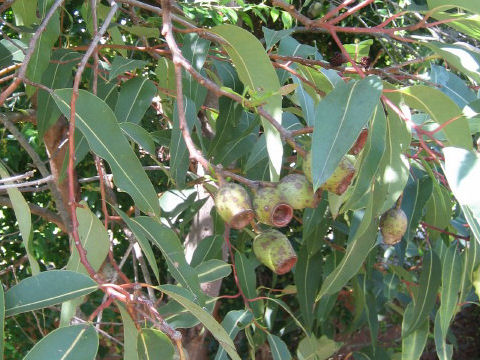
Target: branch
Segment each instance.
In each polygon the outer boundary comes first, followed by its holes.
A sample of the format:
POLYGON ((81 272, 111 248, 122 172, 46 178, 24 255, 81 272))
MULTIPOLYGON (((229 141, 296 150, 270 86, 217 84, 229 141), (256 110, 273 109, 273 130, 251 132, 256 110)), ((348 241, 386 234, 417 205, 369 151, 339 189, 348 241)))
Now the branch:
MULTIPOLYGON (((63 232, 68 233, 68 229, 60 216, 54 212, 47 209, 34 204, 28 203, 31 213, 39 216, 50 222, 51 222, 58 226, 63 232)), ((0 197, 0 205, 12 208, 12 204, 11 200, 7 197, 0 197)))

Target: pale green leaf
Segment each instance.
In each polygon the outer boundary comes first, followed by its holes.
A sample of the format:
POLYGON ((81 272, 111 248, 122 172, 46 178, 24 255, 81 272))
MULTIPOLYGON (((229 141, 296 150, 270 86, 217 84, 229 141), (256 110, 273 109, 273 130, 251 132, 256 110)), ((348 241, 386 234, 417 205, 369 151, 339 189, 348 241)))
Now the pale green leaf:
POLYGON ((129 122, 137 124, 141 121, 145 113, 151 104, 154 96, 156 95, 157 89, 154 83, 146 78, 140 77, 136 77, 125 82, 120 88, 120 93, 119 93, 115 108, 115 114, 118 122, 129 122))
MULTIPOLYGON (((30 209, 26 201, 20 191, 16 188, 8 188, 7 192, 12 203, 12 205, 22 238, 23 242, 32 271, 33 276, 40 273, 40 268, 31 248, 31 244, 33 236, 30 209)), ((11 176, 4 167, 0 161, 0 178, 7 178, 11 176)), ((11 184, 11 182, 6 182, 6 184, 11 184)))
POLYGON ((268 333, 267 338, 270 349, 271 354, 274 360, 288 360, 292 359, 290 352, 289 353, 288 348, 284 341, 279 337, 275 335, 268 333))
MULTIPOLYGON (((241 328, 242 329, 253 320, 253 314, 248 310, 232 310, 227 313, 223 320, 221 324, 232 340, 234 341, 241 328)), ((228 360, 225 350, 221 347, 217 352, 214 360, 228 360)))
POLYGON ((138 360, 137 341, 138 331, 135 325, 135 323, 132 319, 124 304, 120 302, 115 302, 120 312, 122 318, 124 339, 123 356, 123 360, 138 360))
POLYGON ((295 29, 286 29, 277 31, 273 30, 267 28, 262 26, 262 30, 264 34, 265 42, 265 47, 267 51, 271 49, 275 44, 284 38, 292 34, 294 30, 295 29))
POLYGON ((199 320, 210 332, 225 350, 230 357, 234 360, 241 360, 237 352, 236 352, 234 344, 229 335, 221 325, 207 312, 197 304, 188 299, 181 294, 176 286, 170 285, 164 285, 159 287, 158 289, 179 303, 199 320))
MULTIPOLYGON (((217 26, 211 30, 223 39, 227 43, 224 47, 236 67, 240 79, 250 90, 255 92, 256 96, 261 96, 271 92, 274 93, 280 89, 280 83, 269 58, 260 42, 252 33, 237 26, 229 25, 223 25, 217 26)), ((262 123, 265 133, 270 161, 270 175, 272 181, 278 181, 282 165, 283 151, 282 141, 278 132, 268 121, 262 118, 262 123)), ((263 107, 280 125, 282 120, 282 99, 280 95, 272 95, 266 99, 263 107)))
MULTIPOLYGON (((235 263, 239 284, 243 291, 246 297, 250 299, 254 298, 258 296, 256 286, 256 276, 255 269, 258 265, 258 261, 254 258, 249 258, 245 255, 239 252, 235 252, 235 263)), ((260 299, 259 301, 251 302, 250 301, 250 305, 254 312, 254 315, 257 317, 263 316, 263 303, 260 299)))
POLYGON ((377 105, 382 89, 382 84, 379 78, 375 76, 370 76, 360 81, 339 85, 320 102, 315 109, 315 119, 312 146, 312 174, 314 189, 317 189, 330 178, 343 157, 355 142, 360 132, 372 115, 377 105))
POLYGON ((428 336, 429 330, 429 324, 428 319, 424 319, 415 331, 410 334, 406 336, 406 330, 410 323, 412 323, 414 319, 414 308, 413 303, 410 303, 405 310, 404 315, 402 326, 402 360, 418 360, 422 354, 425 347, 428 336))
POLYGON ((89 294, 98 288, 97 283, 87 276, 76 272, 65 270, 53 270, 42 272, 36 276, 28 277, 12 287, 5 293, 6 316, 16 315, 17 314, 42 308, 64 302, 77 297, 89 294))
POLYGON ((15 21, 17 26, 30 26, 39 21, 36 14, 37 6, 37 0, 17 0, 12 3, 11 7, 13 11, 15 17, 15 21))
MULTIPOLYGON (((160 214, 160 209, 156 193, 139 160, 129 145, 120 128, 113 112, 107 104, 91 93, 80 89, 76 104, 76 127, 83 133, 94 152, 108 162, 112 171, 114 180, 118 187, 131 195, 139 209, 147 213, 160 214)), ((57 105, 66 117, 70 118, 70 102, 72 94, 72 89, 61 89, 54 92, 57 105)))
POLYGON ((5 68, 12 65, 22 62, 25 56, 21 49, 25 51, 27 47, 23 42, 17 39, 11 39, 13 42, 13 44, 9 41, 3 38, 0 42, 0 68, 5 68))
POLYGON ((147 38, 159 38, 160 36, 160 32, 158 28, 155 28, 137 25, 129 25, 127 26, 120 26, 120 28, 130 33, 139 37, 145 36, 147 38))
POLYGON ((138 360, 151 360, 156 359, 169 360, 173 360, 175 352, 175 350, 170 339, 162 332, 158 330, 154 329, 149 329, 142 329, 138 333, 137 343, 138 355, 138 360))
POLYGON ((452 72, 447 70, 441 66, 430 64, 430 75, 431 81, 439 85, 440 85, 439 90, 449 96, 457 105, 461 109, 462 109, 471 102, 477 99, 475 92, 469 88, 466 82, 452 72))
POLYGON ((324 335, 319 338, 315 338, 314 335, 303 338, 300 342, 297 349, 297 355, 299 360, 324 360, 328 359, 340 349, 342 343, 338 343, 330 339, 324 335))
POLYGON ((449 247, 447 252, 442 261, 442 275, 441 304, 438 312, 440 320, 441 331, 446 334, 451 321, 456 311, 461 283, 462 271, 462 259, 460 253, 458 252, 456 243, 452 243, 449 247))
POLYGON ((98 335, 94 327, 88 324, 76 325, 66 327, 62 327, 51 332, 37 343, 34 346, 25 356, 24 360, 42 360, 46 359, 53 360, 94 360, 97 354, 99 343, 98 335))
POLYGON ((215 259, 211 259, 201 263, 194 268, 198 274, 198 278, 200 283, 212 282, 223 278, 229 276, 232 270, 231 265, 221 260, 215 259))
POLYGON ((438 311, 435 318, 434 327, 434 336, 436 351, 437 357, 438 355, 439 360, 451 360, 453 353, 453 345, 446 343, 446 332, 442 329, 441 320, 441 316, 438 311))
POLYGON ((5 302, 3 285, 0 281, 0 358, 4 359, 4 332, 5 312, 5 302))
POLYGON ((112 62, 109 77, 109 81, 124 73, 128 71, 132 71, 143 68, 148 62, 142 60, 130 59, 120 56, 116 56, 112 62))
POLYGON ((141 147, 151 155, 155 157, 155 144, 153 138, 149 132, 142 127, 134 123, 124 122, 119 124, 120 128, 127 136, 141 147))

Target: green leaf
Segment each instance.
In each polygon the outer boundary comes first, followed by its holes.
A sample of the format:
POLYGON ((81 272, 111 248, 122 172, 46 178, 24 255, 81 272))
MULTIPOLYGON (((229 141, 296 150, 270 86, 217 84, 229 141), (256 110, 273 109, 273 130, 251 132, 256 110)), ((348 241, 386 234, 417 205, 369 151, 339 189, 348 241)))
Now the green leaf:
MULTIPOLYGON (((233 341, 242 327, 243 328, 253 320, 253 316, 251 312, 247 310, 230 310, 227 314, 222 321, 221 325, 225 330, 228 334, 233 341)), ((218 350, 214 360, 228 360, 225 350, 222 348, 218 349, 218 350)))
POLYGON ((25 312, 34 310, 57 304, 81 296, 86 295, 98 289, 97 283, 87 276, 76 272, 65 270, 50 270, 25 279, 9 289, 5 294, 6 316, 10 316, 25 312))
POLYGON ((414 237, 419 222, 422 216, 425 205, 431 196, 433 188, 433 180, 429 177, 425 176, 408 185, 405 189, 404 192, 402 204, 402 208, 407 216, 408 220, 408 225, 404 237, 409 240, 414 237))
POLYGON ((273 335, 269 333, 267 336, 268 341, 271 353, 272 356, 274 360, 288 360, 292 359, 290 352, 288 350, 287 346, 283 340, 279 337, 275 335, 273 335))
POLYGON ((163 225, 154 218, 145 217, 130 218, 130 223, 135 223, 142 230, 152 243, 154 243, 161 251, 167 263, 169 271, 176 280, 184 287, 190 291, 203 303, 205 296, 201 289, 196 271, 185 261, 184 249, 177 235, 169 228, 163 225))
POLYGON ((465 81, 450 71, 441 66, 430 64, 430 75, 431 81, 439 85, 440 85, 439 90, 449 96, 457 105, 461 109, 462 109, 471 102, 477 99, 475 92, 469 88, 465 81))
POLYGON ((402 153, 404 144, 403 137, 407 131, 402 120, 395 116, 388 115, 387 120, 386 145, 385 152, 379 166, 377 173, 378 187, 383 194, 383 200, 380 205, 380 214, 393 206, 402 192, 408 180, 410 164, 402 153))
MULTIPOLYGON (((207 57, 210 45, 211 42, 198 36, 198 34, 192 33, 184 34, 183 45, 181 51, 186 60, 190 62, 195 69, 203 75, 206 75, 202 69, 207 57)), ((207 93, 207 89, 201 85, 198 81, 194 79, 190 73, 183 69, 182 82, 184 96, 192 100, 195 105, 195 113, 197 113, 201 106, 204 104, 207 93)))
MULTIPOLYGON (((229 25, 223 25, 217 26, 211 30, 219 36, 227 43, 224 47, 232 60, 237 70, 240 79, 250 90, 255 91, 257 96, 261 96, 269 93, 276 93, 280 88, 280 84, 277 76, 269 58, 260 42, 252 33, 237 26, 229 25)), ((262 123, 265 133, 270 162, 270 176, 272 181, 278 181, 281 170, 283 154, 283 148, 281 139, 277 130, 266 120, 262 118, 262 123)), ((280 125, 282 120, 282 97, 279 95, 272 95, 266 99, 263 107, 280 125)))
POLYGON ((137 69, 141 69, 147 65, 147 62, 142 60, 138 60, 125 58, 120 56, 116 56, 112 62, 110 71, 109 76, 109 80, 115 79, 117 76, 122 74, 128 71, 133 71, 137 69))
POLYGON ((272 30, 262 26, 262 30, 264 34, 265 42, 265 48, 267 51, 271 49, 274 45, 284 38, 292 34, 294 30, 295 29, 286 29, 278 31, 272 30))
POLYGON ((459 7, 470 11, 475 13, 480 14, 480 7, 479 3, 475 0, 427 0, 427 3, 430 9, 433 9, 441 6, 443 7, 450 8, 459 7))
POLYGON ((141 121, 145 113, 151 104, 154 96, 156 95, 157 89, 154 83, 146 78, 140 77, 136 77, 129 80, 122 84, 115 109, 115 114, 118 122, 129 122, 137 124, 141 121))
POLYGON ((25 51, 28 47, 23 42, 17 39, 11 39, 13 42, 13 44, 9 41, 3 38, 0 42, 0 67, 3 68, 16 64, 21 63, 25 56, 21 49, 25 51))
POLYGON ((354 209, 358 208, 358 204, 362 198, 371 186, 385 150, 386 145, 385 141, 387 126, 386 116, 382 106, 378 104, 371 119, 369 129, 368 137, 363 150, 361 160, 353 189, 351 194, 347 201, 343 206, 341 212, 343 212, 349 209, 354 209))
MULTIPOLYGON (((36 44, 35 49, 28 64, 26 72, 26 78, 33 82, 40 83, 45 72, 49 64, 52 49, 60 34, 60 23, 59 10, 57 10, 47 25, 45 30, 41 34, 36 44)), ((39 10, 41 18, 44 18, 49 8, 55 2, 52 0, 44 0, 39 2, 39 10)), ((26 86, 26 92, 28 96, 33 95, 37 88, 30 86, 26 86)))
POLYGON ((413 303, 410 303, 405 310, 404 315, 402 326, 402 360, 416 360, 420 359, 426 344, 428 336, 429 330, 429 324, 428 319, 424 319, 420 324, 416 330, 406 336, 406 330, 409 325, 414 321, 414 308, 413 303))
POLYGON ((5 312, 5 302, 3 285, 0 281, 0 358, 4 359, 4 332, 5 312))
MULTIPOLYGON (((84 135, 93 151, 108 162, 112 171, 115 182, 117 186, 131 195, 140 210, 148 213, 161 214, 156 193, 139 160, 131 149, 119 126, 112 110, 108 105, 93 94, 84 90, 80 90, 76 103, 76 126, 84 135), (103 121, 98 121, 99 117, 103 121)), ((72 94, 72 89, 61 89, 54 92, 57 105, 66 117, 70 118, 70 101, 72 94)))
POLYGON ((138 360, 137 339, 139 332, 136 327, 134 322, 131 317, 124 304, 120 302, 115 302, 120 312, 122 319, 123 324, 123 328, 124 350, 123 349, 124 360, 138 360))
POLYGON ((237 126, 242 114, 242 109, 241 105, 231 99, 222 96, 219 100, 219 113, 216 122, 216 129, 215 136, 211 143, 209 151, 209 155, 213 155, 214 157, 218 157, 224 151, 225 145, 235 137, 235 132, 231 129, 237 126))
POLYGON ((300 342, 297 349, 297 355, 299 360, 325 360, 329 358, 339 350, 341 346, 341 343, 338 343, 330 339, 324 335, 319 338, 315 338, 314 335, 303 338, 300 342))
POLYGON ((135 25, 131 25, 127 26, 120 26, 120 28, 130 33, 139 37, 145 36, 147 38, 159 38, 160 36, 160 32, 158 28, 154 28, 150 27, 135 25))
MULTIPOLYGON (((314 315, 314 306, 315 296, 320 285, 323 260, 323 256, 320 252, 310 255, 308 250, 308 244, 306 238, 298 254, 298 260, 295 267, 294 280, 297 290, 297 298, 299 303, 303 321, 307 330, 311 330, 315 316, 314 315)), ((318 241, 318 238, 314 239, 318 241)))
POLYGON ((405 329, 405 331, 402 336, 407 336, 419 328, 427 318, 430 312, 435 305, 435 301, 437 293, 441 280, 441 264, 437 255, 432 251, 428 251, 424 256, 423 267, 419 282, 419 287, 416 298, 414 299, 415 303, 413 310, 413 314, 405 329))
MULTIPOLYGON (((158 60, 158 64, 155 70, 155 73, 158 79, 158 84, 160 88, 166 89, 171 96, 175 96, 176 92, 175 71, 173 62, 169 59, 163 57, 158 60)), ((164 91, 160 91, 159 95, 163 100, 168 99, 168 95, 164 94, 164 91)))
POLYGON ((37 343, 34 346, 25 356, 24 360, 41 360, 45 359, 54 360, 94 360, 97 354, 99 343, 98 334, 93 326, 85 324, 59 328, 51 332, 37 343))
POLYGON ((18 0, 13 2, 11 6, 15 17, 15 21, 17 26, 29 26, 39 21, 36 14, 37 6, 37 0, 18 0))
MULTIPOLYGON (((434 181, 434 185, 432 195, 428 201, 425 207, 425 222, 436 227, 441 229, 445 229, 450 223, 451 216, 452 210, 452 205, 451 198, 449 192, 445 188, 434 181)), ((432 239, 436 239, 440 234, 440 232, 432 229, 427 229, 432 239)))
MULTIPOLYGON (((55 63, 50 63, 43 74, 41 83, 49 88, 54 89, 64 88, 71 85, 71 82, 73 77, 72 70, 76 63, 73 59, 78 59, 82 56, 78 53, 62 49, 53 53, 52 59, 57 61, 55 63)), ((39 138, 42 139, 45 133, 51 126, 57 122, 61 114, 52 97, 50 94, 43 90, 39 89, 37 100, 38 105, 37 110, 37 126, 39 133, 39 138)))
MULTIPOLYGON (((177 102, 175 102, 173 118, 173 126, 170 147, 170 165, 172 177, 175 181, 178 188, 183 188, 185 185, 185 178, 189 165, 189 153, 184 140, 180 129, 178 113, 177 102)), ((187 125, 191 131, 197 117, 197 113, 194 102, 185 96, 183 100, 184 104, 184 111, 187 122, 187 125)))
MULTIPOLYGON (((23 242, 33 275, 36 275, 40 273, 40 267, 32 251, 31 245, 33 237, 32 228, 30 208, 29 208, 28 204, 21 193, 17 188, 8 188, 7 192, 12 204, 13 209, 16 217, 23 242)), ((0 161, 0 178, 6 178, 11 177, 0 161)), ((12 182, 6 182, 6 184, 12 184, 12 182)))
MULTIPOLYGON (((83 207, 77 207, 76 212, 79 225, 78 230, 81 243, 86 252, 88 261, 95 271, 99 270, 106 258, 108 254, 110 246, 109 236, 103 224, 88 208, 86 203, 82 203, 83 207)), ((60 325, 64 326, 68 325, 75 314, 76 309, 83 301, 82 297, 62 303, 60 325)), ((88 275, 86 268, 81 264, 79 255, 76 247, 72 242, 71 253, 66 269, 72 271, 88 275)))
POLYGON ((234 360, 241 360, 235 349, 233 342, 230 338, 229 335, 221 325, 207 312, 195 303, 184 297, 176 286, 170 285, 164 285, 159 287, 160 292, 161 291, 179 303, 200 321, 210 332, 225 350, 230 357, 234 360))
POLYGON ((475 82, 480 82, 480 54, 471 46, 465 43, 458 42, 454 44, 443 43, 436 41, 431 41, 423 44, 442 57, 452 66, 464 74, 472 78, 475 82))
MULTIPOLYGON (((87 259, 94 269, 96 271, 98 271, 106 258, 108 254, 110 245, 109 236, 103 224, 96 215, 92 213, 85 203, 83 203, 83 207, 77 207, 76 212, 79 225, 78 230, 81 242, 87 254, 87 259)), ((88 273, 84 266, 81 264, 79 255, 76 246, 72 244, 71 256, 67 264, 66 269, 87 275, 88 273)))
POLYGON ((462 259, 460 254, 457 250, 457 243, 452 243, 449 247, 447 252, 443 259, 442 266, 442 277, 441 300, 441 305, 438 311, 440 318, 440 324, 443 334, 446 334, 451 321, 456 311, 461 283, 462 271, 462 259))
POLYGON ((315 110, 315 120, 312 144, 312 173, 314 189, 318 189, 331 176, 343 157, 355 142, 360 132, 372 115, 378 103, 382 88, 382 84, 379 78, 375 76, 370 76, 362 80, 339 85, 318 104, 315 110))
POLYGON ((435 88, 423 85, 417 85, 399 90, 404 96, 405 103, 413 108, 426 112, 431 116, 432 120, 441 125, 453 118, 461 116, 460 118, 445 126, 442 130, 451 146, 456 146, 468 149, 472 149, 472 142, 468 122, 466 118, 462 116, 462 111, 449 96, 440 91, 435 88))
POLYGON ((163 359, 168 360, 174 358, 175 350, 169 338, 162 332, 158 330, 145 328, 138 332, 137 344, 138 354, 138 360, 163 359))
MULTIPOLYGON (((473 152, 458 148, 450 147, 444 147, 443 152, 445 157, 444 172, 450 187, 454 195, 460 204, 470 209, 473 215, 476 219, 480 219, 480 194, 478 191, 478 180, 480 177, 480 160, 477 154, 473 152)), ((477 237, 477 241, 480 241, 480 238, 477 237)))
POLYGON ((313 126, 315 121, 315 104, 314 99, 306 90, 306 85, 303 84, 302 81, 295 76, 292 76, 293 83, 298 85, 297 90, 296 88, 295 94, 302 110, 303 116, 308 126, 313 126))
POLYGON ((480 39, 480 15, 472 15, 468 13, 461 13, 439 12, 435 12, 431 17, 441 21, 449 20, 444 24, 462 33, 477 39, 480 39))
POLYGON ((436 349, 437 357, 438 355, 439 360, 448 360, 452 359, 453 351, 453 345, 447 344, 445 339, 447 334, 442 329, 441 321, 441 317, 438 311, 435 318, 434 329, 434 337, 436 349))
POLYGON ((120 128, 127 136, 141 147, 151 155, 155 156, 155 144, 153 138, 149 132, 142 127, 134 123, 124 122, 119 124, 120 128))
POLYGON ((205 238, 200 242, 195 250, 190 263, 191 266, 195 267, 208 260, 213 259, 221 259, 222 255, 222 246, 224 242, 223 236, 218 235, 214 235, 205 238))
POLYGON ((229 276, 232 270, 231 266, 225 262, 221 260, 216 259, 212 259, 204 262, 195 267, 196 272, 197 270, 199 282, 202 283, 212 282, 223 278, 229 276))
MULTIPOLYGON (((249 258, 245 255, 239 252, 235 253, 235 265, 239 283, 242 290, 247 298, 250 299, 254 298, 258 296, 256 286, 256 276, 255 269, 258 265, 258 261, 254 258, 249 258)), ((259 300, 254 302, 250 302, 250 305, 254 312, 255 317, 259 317, 263 316, 263 302, 259 300)))

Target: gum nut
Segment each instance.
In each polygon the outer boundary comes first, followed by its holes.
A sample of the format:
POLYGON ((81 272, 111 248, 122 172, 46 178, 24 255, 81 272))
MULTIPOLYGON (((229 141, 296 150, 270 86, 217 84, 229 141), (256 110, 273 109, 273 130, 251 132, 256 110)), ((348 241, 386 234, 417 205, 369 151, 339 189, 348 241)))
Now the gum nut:
POLYGON ((256 213, 258 221, 265 224, 278 227, 286 226, 291 220, 293 216, 293 208, 288 204, 283 201, 277 187, 272 187, 266 186, 258 189, 255 193, 253 201, 253 207, 256 213))
POLYGON ((258 260, 277 274, 281 275, 290 271, 297 262, 297 256, 288 238, 282 233, 274 229, 270 229, 256 236, 253 242, 253 251, 258 260))
POLYGON ((332 175, 322 186, 323 189, 336 194, 337 195, 342 195, 346 191, 352 180, 355 174, 355 168, 351 156, 344 156, 332 175))
POLYGON ((311 184, 304 175, 300 174, 289 174, 281 179, 278 186, 278 190, 285 201, 287 203, 295 209, 313 208, 316 207, 316 197, 313 191, 313 188, 311 184))
POLYGON ((235 229, 241 229, 248 225, 254 217, 254 213, 252 207, 250 197, 247 191, 240 185, 233 183, 228 183, 223 185, 219 188, 215 197, 215 201, 216 211, 225 222, 235 229))
POLYGON ((384 243, 389 245, 393 245, 400 242, 407 229, 408 220, 406 215, 402 209, 392 208, 383 214, 380 220, 380 228, 383 238, 384 243))

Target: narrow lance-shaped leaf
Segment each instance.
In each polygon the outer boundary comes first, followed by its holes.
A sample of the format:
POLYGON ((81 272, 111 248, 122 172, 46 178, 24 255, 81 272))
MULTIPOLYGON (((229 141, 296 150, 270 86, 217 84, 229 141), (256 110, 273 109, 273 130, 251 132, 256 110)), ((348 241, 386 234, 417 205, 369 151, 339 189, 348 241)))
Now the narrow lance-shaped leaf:
POLYGON ((66 270, 50 270, 25 279, 16 285, 10 288, 5 294, 6 316, 16 315, 17 314, 42 308, 64 302, 77 297, 89 294, 98 288, 97 283, 87 276, 82 274, 66 270))
POLYGON ((120 302, 115 302, 120 312, 122 320, 123 325, 124 343, 123 349, 124 355, 124 360, 138 360, 137 343, 137 337, 139 332, 136 327, 135 323, 131 317, 124 304, 120 302))
MULTIPOLYGON (((10 198, 14 212, 16 217, 27 255, 32 271, 33 276, 40 273, 40 267, 32 252, 31 243, 33 235, 31 227, 31 215, 29 206, 21 193, 17 188, 8 188, 7 192, 10 198)), ((0 178, 9 178, 9 174, 0 161, 0 178)), ((11 184, 11 182, 6 182, 6 184, 11 184)))
POLYGON ((449 247, 442 263, 442 277, 441 300, 441 304, 438 311, 440 318, 441 331, 446 334, 451 321, 455 313, 457 306, 461 283, 462 269, 462 261, 460 253, 457 250, 457 243, 452 243, 449 247))
POLYGON ((375 243, 377 230, 378 226, 376 218, 372 216, 374 211, 375 200, 372 192, 369 197, 369 201, 360 224, 358 228, 353 235, 353 237, 349 242, 344 256, 336 268, 328 276, 323 283, 319 293, 316 299, 316 302, 326 295, 330 295, 338 291, 357 273, 368 254, 375 243))
MULTIPOLYGON (((258 263, 255 258, 249 258, 245 255, 239 252, 235 253, 235 262, 236 270, 239 281, 240 286, 247 298, 251 299, 257 297, 256 280, 256 276, 255 269, 258 263)), ((260 300, 250 303, 250 305, 253 310, 255 316, 258 317, 262 316, 263 312, 263 302, 260 300)))
POLYGON ((109 76, 109 80, 113 79, 127 71, 131 71, 135 70, 139 68, 143 68, 147 63, 146 61, 125 58, 120 56, 116 56, 112 62, 109 76))
POLYGON ((194 268, 198 274, 198 278, 200 283, 212 282, 223 278, 229 276, 232 270, 231 266, 225 262, 221 260, 217 259, 211 259, 201 263, 194 268))
POLYGON ((377 76, 370 76, 360 81, 339 85, 318 104, 315 110, 315 119, 312 146, 312 173, 314 189, 318 189, 331 176, 343 157, 354 143, 360 132, 372 115, 378 102, 382 89, 382 82, 377 76))
POLYGON ((358 172, 353 189, 352 193, 342 208, 342 212, 348 209, 355 209, 355 206, 368 190, 370 187, 380 164, 380 161, 384 153, 386 145, 385 139, 386 135, 387 125, 385 113, 382 106, 379 103, 376 107, 371 119, 368 136, 363 152, 358 172))
POLYGON ((433 185, 433 180, 429 177, 425 176, 408 185, 405 189, 403 195, 402 208, 407 216, 408 220, 408 225, 404 237, 409 240, 415 235, 415 231, 422 216, 423 210, 432 193, 433 185))
POLYGON ((271 353, 274 360, 288 360, 292 359, 292 358, 287 346, 283 340, 277 336, 269 333, 267 336, 267 338, 271 353))
POLYGON ((438 311, 435 317, 434 328, 434 336, 436 351, 439 360, 451 360, 453 353, 453 345, 446 343, 446 333, 443 331, 441 323, 441 316, 438 311))
MULTIPOLYGON (((237 26, 229 25, 221 25, 211 29, 215 34, 219 36, 226 42, 225 49, 236 67, 240 79, 255 95, 255 97, 267 96, 264 102, 263 108, 274 118, 277 123, 281 124, 282 118, 282 97, 277 93, 280 88, 280 83, 269 58, 260 42, 253 34, 237 26)), ((265 133, 270 162, 270 176, 272 181, 278 181, 281 170, 283 153, 283 147, 280 135, 276 129, 266 120, 262 118, 262 123, 265 133)))
POLYGON ((462 116, 462 111, 449 96, 437 89, 429 86, 421 85, 416 85, 399 90, 404 96, 405 103, 413 108, 423 111, 429 114, 433 121, 441 125, 452 119, 456 120, 445 126, 442 130, 451 146, 456 146, 468 149, 472 149, 472 142, 468 122, 466 118, 462 116))
MULTIPOLYGON (((112 171, 115 182, 117 186, 131 195, 139 209, 147 213, 160 214, 160 209, 156 193, 139 160, 129 145, 120 128, 113 112, 107 104, 91 93, 80 89, 76 104, 75 124, 77 128, 83 133, 93 151, 108 162, 112 171)), ((54 99, 63 114, 68 118, 70 117, 70 102, 72 94, 72 89, 55 90, 54 99)))
POLYGON ((162 359, 169 360, 173 359, 175 352, 174 348, 169 338, 162 332, 158 330, 154 329, 143 329, 138 332, 137 344, 138 354, 138 359, 141 360, 162 359))
POLYGON ((62 327, 51 332, 37 343, 34 346, 25 356, 24 360, 38 360, 42 359, 57 360, 78 360, 81 353, 81 359, 88 360, 94 360, 97 354, 99 342, 98 335, 94 327, 85 323, 81 325, 75 325, 67 327, 62 327))
MULTIPOLYGON (((77 207, 76 212, 79 225, 78 230, 81 243, 86 252, 88 261, 95 271, 98 271, 106 258, 110 247, 110 243, 107 231, 101 221, 93 214, 85 203, 82 204, 86 207, 77 207)), ((64 326, 68 325, 75 314, 77 308, 83 301, 82 297, 62 303, 60 325, 64 326)), ((71 255, 65 269, 88 275, 88 273, 81 261, 76 247, 72 242, 71 255)))
POLYGON ((159 287, 160 292, 161 291, 179 303, 199 320, 211 333, 225 350, 230 357, 234 360, 241 360, 236 350, 233 342, 225 330, 211 315, 198 305, 182 295, 180 290, 178 287, 171 285, 164 285, 159 287))
POLYGON ((154 218, 141 216, 130 220, 136 223, 149 239, 153 243, 158 246, 166 260, 169 270, 173 277, 184 287, 197 297, 200 303, 204 304, 205 296, 201 289, 196 271, 185 261, 184 249, 177 236, 173 231, 162 224, 154 218))
POLYGON ((402 360, 418 360, 422 354, 425 347, 428 336, 429 330, 429 324, 428 319, 424 319, 419 326, 417 330, 413 331, 410 335, 406 335, 406 331, 408 326, 414 319, 414 307, 413 303, 410 303, 405 310, 404 315, 402 326, 402 360))
MULTIPOLYGON (((233 341, 236 337, 241 328, 242 328, 249 324, 253 319, 253 314, 248 310, 232 310, 227 313, 223 320, 221 324, 232 340, 233 341)), ((220 348, 217 353, 214 360, 228 360, 227 354, 223 348, 220 348)))
POLYGON ((121 85, 120 91, 116 105, 115 112, 118 122, 129 122, 137 124, 141 121, 145 113, 151 104, 153 98, 157 91, 155 84, 147 78, 136 77, 127 81, 121 85))
POLYGON ((440 85, 439 90, 449 96, 457 105, 461 109, 462 109, 471 102, 477 99, 475 92, 469 88, 466 82, 452 72, 447 70, 442 66, 431 64, 430 67, 430 73, 431 81, 439 85, 440 85))
POLYGON ((407 336, 420 327, 425 320, 435 304, 435 300, 441 280, 441 263, 434 251, 428 251, 424 256, 423 269, 419 281, 419 287, 411 319, 407 325, 403 336, 407 336))

